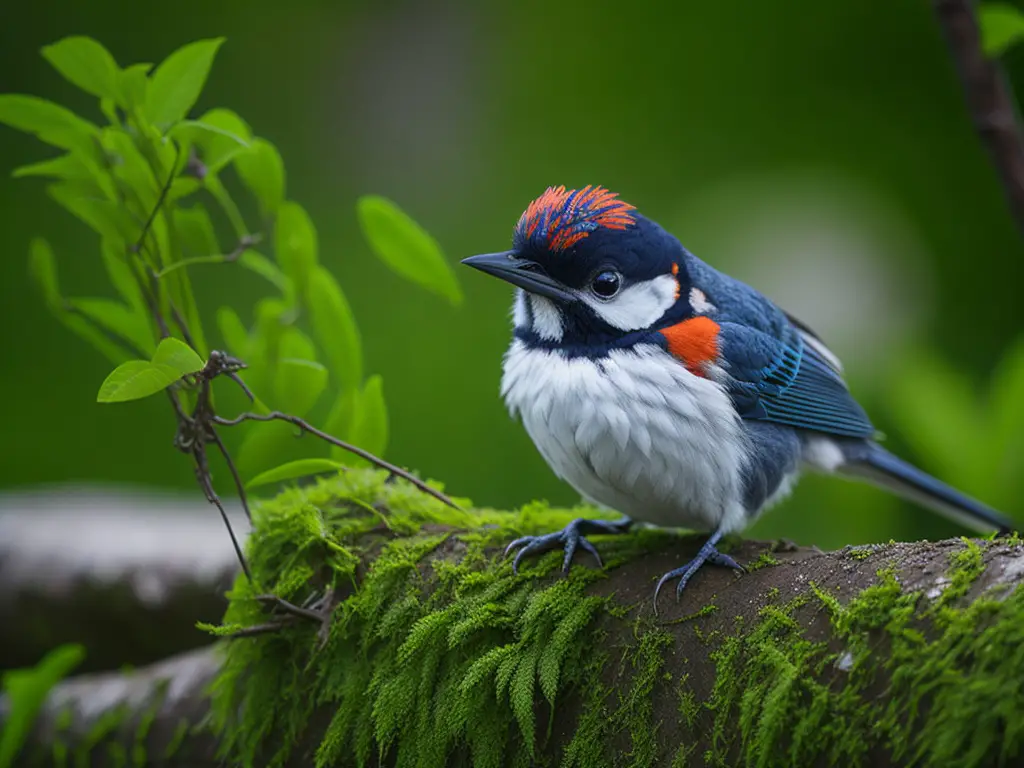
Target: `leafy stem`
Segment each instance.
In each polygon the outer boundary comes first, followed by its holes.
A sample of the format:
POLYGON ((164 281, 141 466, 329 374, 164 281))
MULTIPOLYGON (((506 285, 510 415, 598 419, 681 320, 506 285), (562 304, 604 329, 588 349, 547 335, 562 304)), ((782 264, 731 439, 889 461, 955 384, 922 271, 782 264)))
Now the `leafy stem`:
POLYGON ((356 446, 334 437, 320 430, 298 417, 277 411, 264 414, 245 412, 232 419, 215 416, 212 423, 223 426, 235 426, 247 421, 281 421, 291 423, 302 431, 313 435, 341 449, 360 457, 378 467, 387 470, 393 475, 403 478, 421 490, 455 509, 460 509, 456 503, 447 496, 406 471, 356 446))

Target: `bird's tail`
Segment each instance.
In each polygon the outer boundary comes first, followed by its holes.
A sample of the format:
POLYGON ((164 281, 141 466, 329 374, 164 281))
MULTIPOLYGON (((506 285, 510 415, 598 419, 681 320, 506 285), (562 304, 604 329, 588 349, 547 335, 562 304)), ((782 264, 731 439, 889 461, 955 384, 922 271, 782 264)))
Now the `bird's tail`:
POLYGON ((923 505, 963 525, 981 533, 987 533, 995 529, 1004 534, 1016 529, 1016 524, 1004 515, 947 485, 909 463, 897 457, 875 443, 867 442, 846 451, 847 461, 840 470, 844 474, 862 477, 905 498, 923 505))

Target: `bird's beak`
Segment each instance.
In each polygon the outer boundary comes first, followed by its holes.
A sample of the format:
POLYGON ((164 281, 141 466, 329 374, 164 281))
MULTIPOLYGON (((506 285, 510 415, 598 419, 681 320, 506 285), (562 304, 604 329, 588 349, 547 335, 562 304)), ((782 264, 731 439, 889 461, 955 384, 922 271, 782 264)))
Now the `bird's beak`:
POLYGON ((462 260, 462 263, 499 278, 532 293, 564 303, 574 302, 577 298, 561 284, 546 274, 538 263, 517 256, 513 251, 472 256, 462 260))

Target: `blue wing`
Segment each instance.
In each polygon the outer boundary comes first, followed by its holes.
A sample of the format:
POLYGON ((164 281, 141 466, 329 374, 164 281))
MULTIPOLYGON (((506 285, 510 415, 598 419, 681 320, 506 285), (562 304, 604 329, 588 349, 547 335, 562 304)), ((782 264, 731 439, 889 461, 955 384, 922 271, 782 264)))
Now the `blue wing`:
POLYGON ((742 324, 722 321, 719 339, 719 351, 730 377, 727 388, 735 406, 743 418, 764 421, 841 436, 872 437, 875 430, 864 410, 852 397, 836 365, 817 349, 820 343, 808 343, 803 331, 788 321, 776 327, 777 335, 742 324))

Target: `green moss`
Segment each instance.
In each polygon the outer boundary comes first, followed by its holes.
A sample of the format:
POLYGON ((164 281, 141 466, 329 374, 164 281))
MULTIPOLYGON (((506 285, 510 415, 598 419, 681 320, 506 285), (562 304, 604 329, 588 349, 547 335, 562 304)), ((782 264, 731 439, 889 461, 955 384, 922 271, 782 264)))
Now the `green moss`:
POLYGON ((851 547, 847 549, 846 556, 850 559, 860 561, 865 560, 872 556, 876 551, 876 547, 870 546, 863 546, 861 547, 851 547))
POLYGON ((187 720, 182 718, 178 723, 170 740, 164 750, 162 756, 164 762, 169 761, 179 750, 184 743, 191 730, 191 723, 187 720))
POLYGON ((779 564, 779 561, 769 552, 762 552, 757 559, 745 565, 746 570, 749 572, 755 571, 765 567, 774 566, 779 564))
MULTIPOLYGON (((299 626, 253 641, 230 642, 225 667, 213 688, 215 728, 222 734, 224 755, 241 764, 281 764, 302 734, 316 707, 335 711, 316 754, 316 765, 334 765, 343 758, 363 766, 383 754, 392 754, 397 765, 447 765, 451 754, 468 753, 476 766, 504 765, 510 755, 524 766, 552 736, 536 727, 537 706, 555 707, 561 691, 576 689, 593 670, 588 663, 595 624, 612 602, 588 594, 587 587, 608 574, 592 568, 574 567, 569 578, 552 578, 562 559, 558 552, 522 562, 519 575, 484 552, 518 535, 549 530, 569 522, 582 510, 557 510, 536 502, 514 514, 484 510, 468 513, 450 509, 403 483, 384 483, 385 473, 359 469, 303 489, 293 489, 257 507, 249 557, 256 579, 279 595, 299 603, 326 587, 350 593, 336 610, 326 645, 318 649, 313 626, 299 626), (358 572, 365 553, 376 553, 367 572, 358 572), (454 535, 436 531, 442 525, 465 531, 454 535), (380 510, 368 513, 368 501, 380 510)), ((247 582, 236 582, 224 625, 248 625, 266 621, 247 582)), ((606 548, 610 568, 643 543, 606 548)))
POLYGON ((95 722, 90 730, 75 749, 73 758, 75 766, 82 766, 91 765, 94 760, 93 753, 97 746, 106 743, 108 752, 107 758, 117 764, 122 765, 127 763, 127 753, 121 745, 120 752, 116 752, 115 741, 111 738, 122 725, 129 720, 132 713, 126 704, 122 704, 105 711, 95 722))
MULTIPOLYGON (((605 572, 581 564, 559 579, 560 551, 523 561, 518 576, 494 552, 518 535, 554 530, 580 515, 601 515, 592 509, 554 509, 539 501, 514 512, 452 510, 403 483, 384 483, 384 472, 353 470, 258 505, 248 555, 260 587, 302 604, 331 588, 340 598, 324 644, 313 624, 298 623, 277 634, 225 642, 225 665, 213 688, 213 725, 221 739, 222 757, 232 765, 282 765, 303 737, 313 736, 315 765, 478 766, 636 766, 697 763, 699 748, 707 765, 863 764, 875 750, 921 765, 975 766, 1018 754, 1023 731, 1018 713, 1024 710, 1024 598, 1018 591, 961 605, 983 568, 983 550, 970 542, 953 556, 945 592, 934 602, 903 588, 895 570, 880 570, 876 584, 846 603, 816 585, 787 603, 774 588, 756 620, 729 622, 710 603, 689 617, 695 630, 717 668, 712 690, 697 693, 684 672, 674 681, 665 669, 679 630, 632 619, 636 606, 594 588, 621 564, 665 543, 665 532, 601 540, 605 572), (806 633, 815 616, 830 626, 830 643, 811 640, 806 633), (663 744, 668 728, 681 743, 663 744)), ((224 627, 247 626, 267 621, 252 586, 240 579, 233 589, 224 627)))
POLYGON ((144 766, 148 764, 145 743, 150 730, 165 699, 169 686, 169 681, 165 680, 157 683, 151 700, 139 716, 134 735, 134 743, 131 750, 131 760, 133 766, 144 766))
POLYGON ((1019 754, 1024 746, 1024 689, 1018 684, 1024 673, 1024 592, 1018 589, 1002 599, 982 597, 961 608, 956 605, 983 571, 981 547, 970 541, 950 559, 949 585, 937 601, 924 606, 922 593, 904 591, 893 569, 879 571, 879 582, 843 606, 832 594, 812 588, 818 609, 827 612, 832 628, 832 643, 810 643, 803 634, 807 622, 796 619, 809 605, 805 595, 784 606, 768 606, 762 611, 760 624, 751 632, 730 637, 714 655, 718 675, 708 707, 715 715, 709 763, 759 766, 824 764, 862 766, 873 749, 888 752, 896 763, 930 766, 967 766, 998 765, 1019 754))
POLYGON ((664 622, 665 626, 686 623, 704 617, 710 616, 718 611, 718 606, 713 603, 708 603, 692 613, 683 615, 681 617, 664 622))
POLYGON ((613 727, 620 722, 628 731, 632 749, 626 755, 630 768, 655 765, 658 752, 657 735, 659 724, 653 721, 653 693, 665 662, 665 657, 675 641, 675 637, 667 632, 653 629, 641 634, 637 645, 630 654, 629 662, 632 668, 632 683, 625 694, 620 694, 620 704, 613 717, 613 727))

